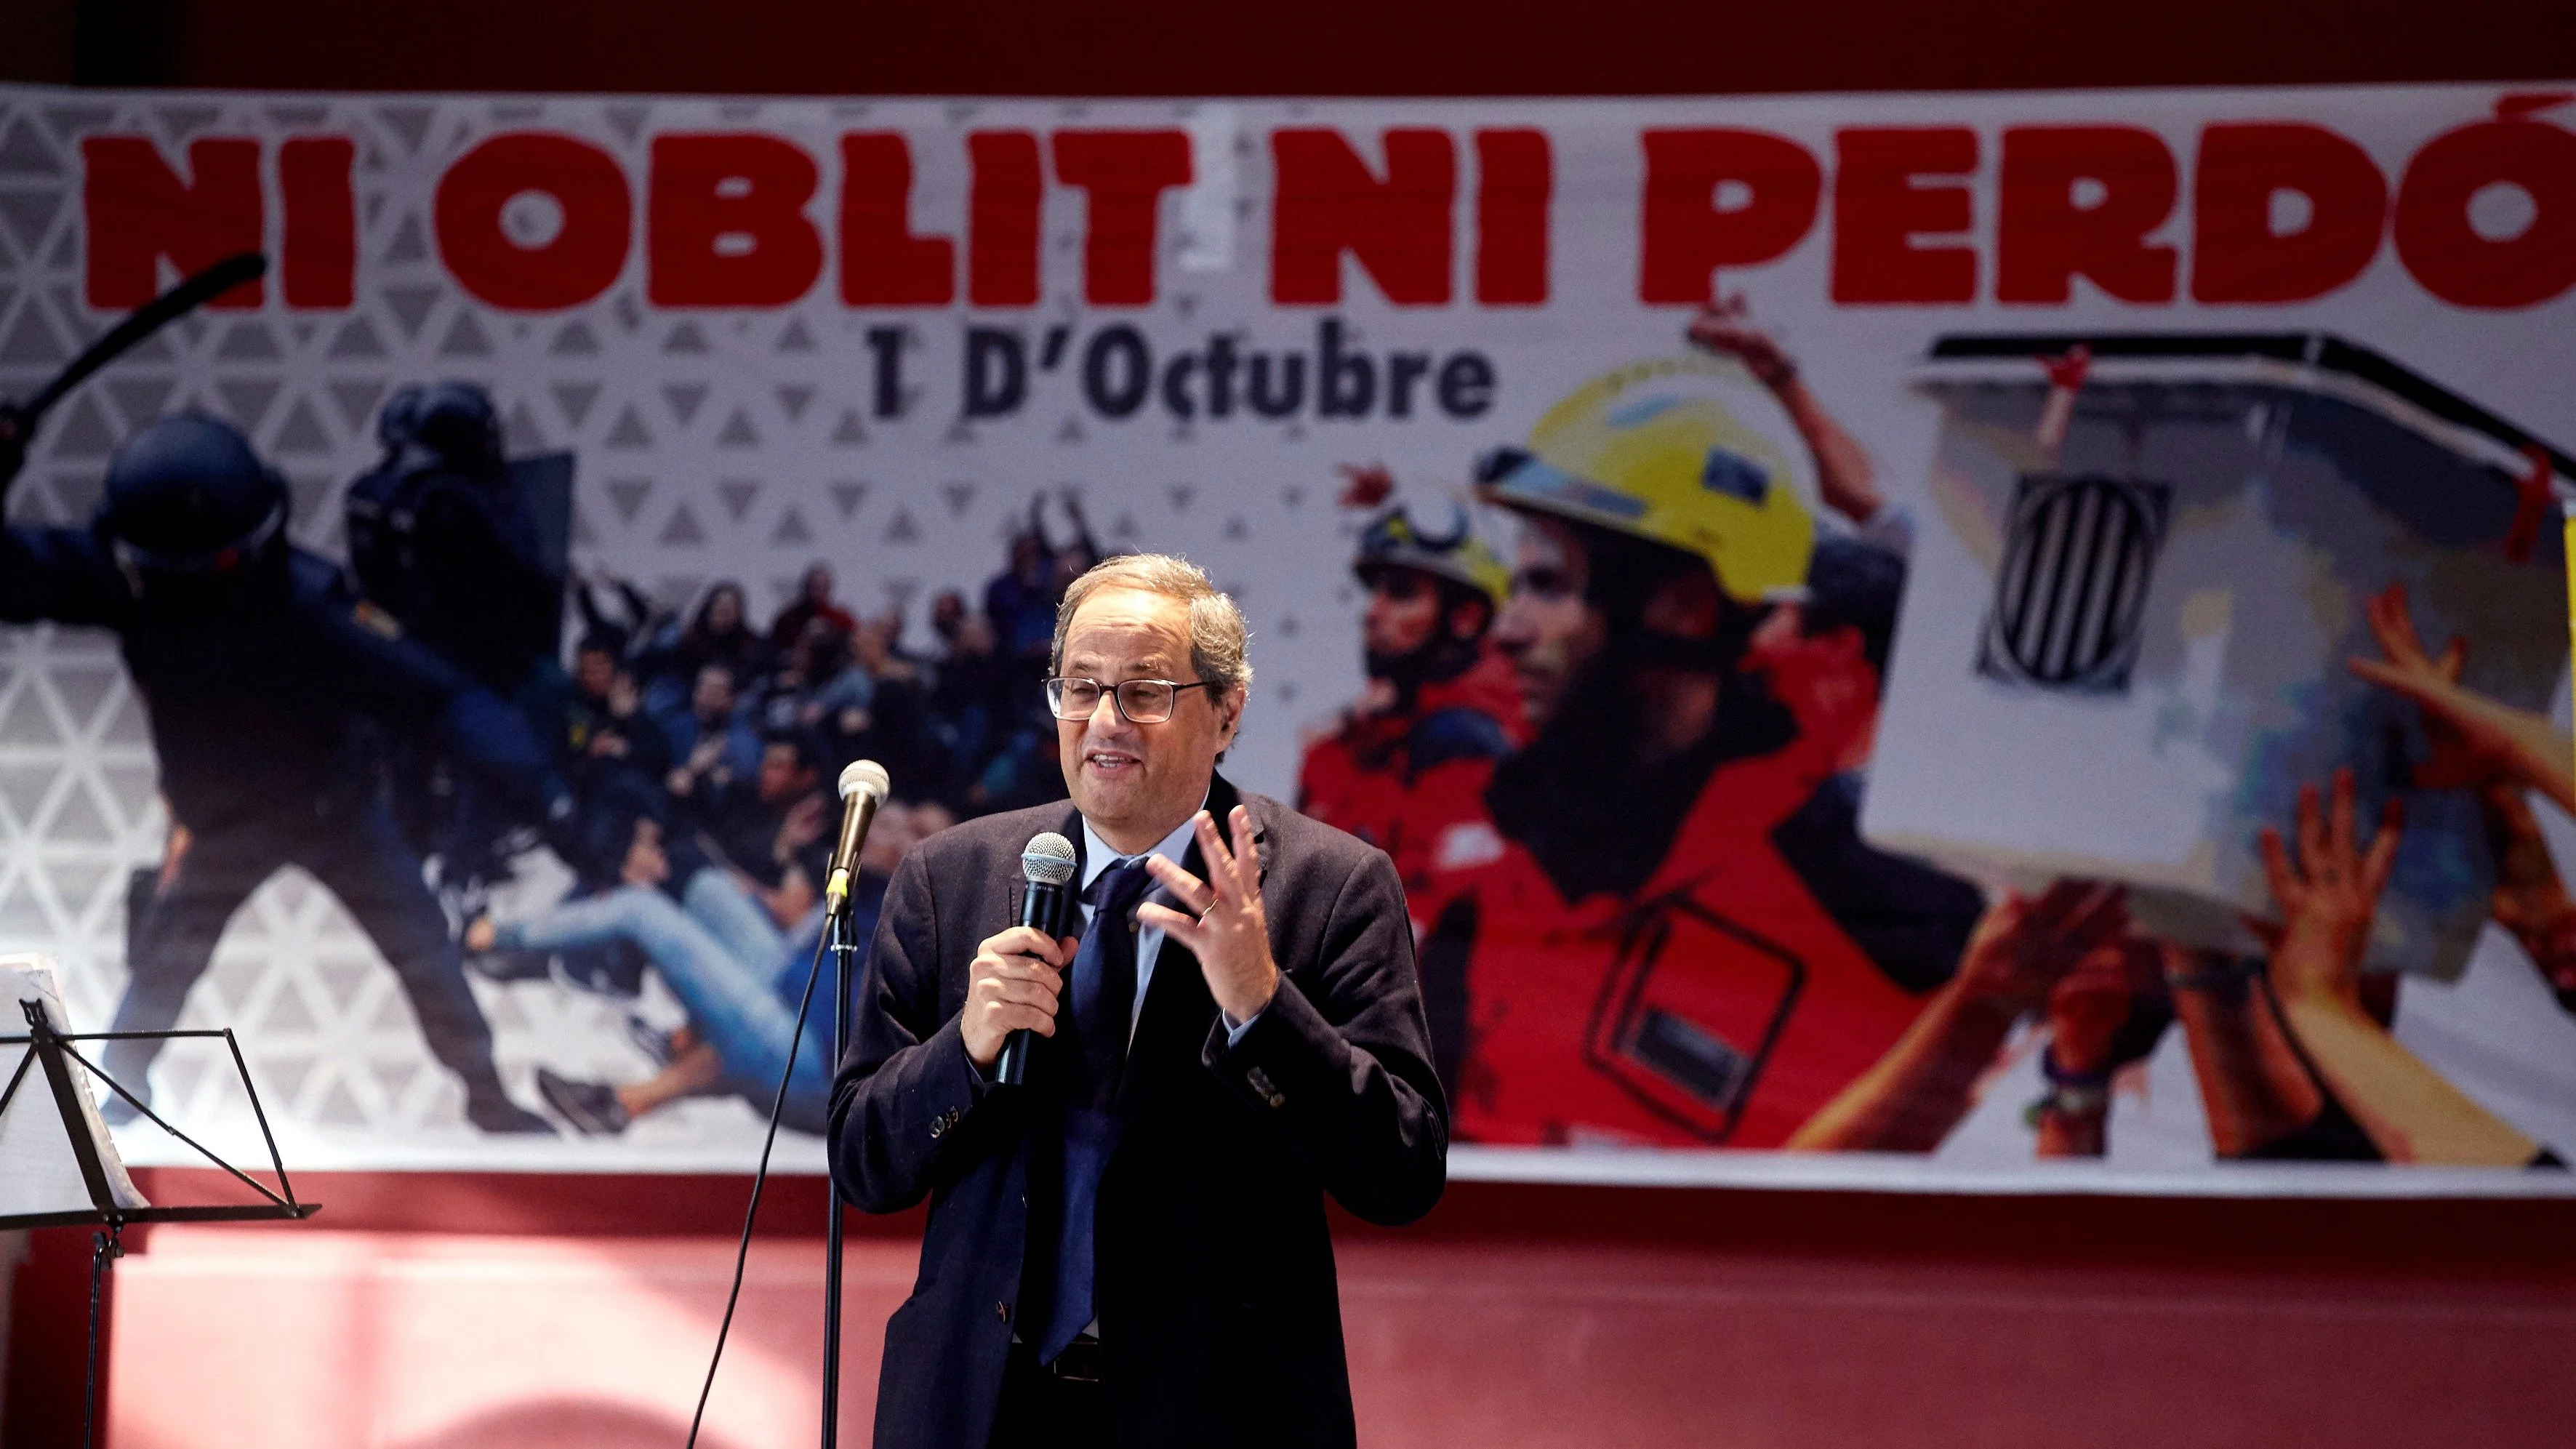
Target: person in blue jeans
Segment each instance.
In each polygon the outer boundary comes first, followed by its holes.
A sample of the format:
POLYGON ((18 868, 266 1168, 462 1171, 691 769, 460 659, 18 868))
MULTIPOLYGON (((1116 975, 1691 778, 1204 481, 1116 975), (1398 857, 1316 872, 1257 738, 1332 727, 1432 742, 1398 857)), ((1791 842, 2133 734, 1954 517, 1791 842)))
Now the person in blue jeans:
MULTIPOLYGON (((528 920, 502 923, 484 917, 469 925, 464 942, 470 951, 568 951, 623 942, 642 953, 688 1011, 690 1024, 674 1037, 670 1064, 643 1081, 619 1085, 571 1079, 540 1068, 539 1093, 564 1120, 586 1135, 620 1134, 637 1118, 680 1097, 710 1092, 735 1094, 765 1115, 773 1102, 794 1041, 794 1069, 780 1120, 797 1131, 824 1132, 832 1072, 829 1049, 828 986, 822 990, 798 1038, 796 1011, 825 924, 819 905, 783 927, 742 880, 717 865, 691 869, 675 897, 667 891, 673 872, 661 821, 641 810, 632 817, 624 856, 614 880, 528 920)), ((862 871, 852 902, 854 938, 870 940, 890 861, 862 871)), ((906 819, 880 822, 883 848, 872 839, 871 860, 909 844, 906 819)))

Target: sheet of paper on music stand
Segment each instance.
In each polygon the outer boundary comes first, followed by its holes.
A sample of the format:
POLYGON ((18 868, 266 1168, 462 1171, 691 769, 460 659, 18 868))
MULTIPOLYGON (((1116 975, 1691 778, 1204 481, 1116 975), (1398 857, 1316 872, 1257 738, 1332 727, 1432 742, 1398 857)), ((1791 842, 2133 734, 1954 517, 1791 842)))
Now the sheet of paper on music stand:
MULTIPOLYGON (((0 1218, 55 1212, 75 1212, 93 1207, 55 1098, 38 1063, 28 1063, 26 1076, 0 1119, 0 1218)), ((27 1024, 20 1002, 41 1001, 48 1022, 59 1032, 72 1030, 53 963, 38 955, 0 955, 0 1036, 24 1036, 27 1024)), ((85 1130, 96 1147, 118 1207, 147 1207, 121 1162, 97 1108, 88 1072, 74 1063, 72 1071, 85 1130)), ((0 1088, 16 1074, 30 1047, 16 1043, 0 1046, 0 1088)))

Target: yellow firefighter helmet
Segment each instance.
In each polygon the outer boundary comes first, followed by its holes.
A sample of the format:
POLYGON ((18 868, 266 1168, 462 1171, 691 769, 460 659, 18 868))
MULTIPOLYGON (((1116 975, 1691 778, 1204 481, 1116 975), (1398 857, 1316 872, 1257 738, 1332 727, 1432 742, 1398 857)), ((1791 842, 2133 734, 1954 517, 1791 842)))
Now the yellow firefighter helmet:
POLYGON ((1362 533, 1353 571, 1365 584, 1383 567, 1406 568, 1444 578, 1482 595, 1497 609, 1509 591, 1510 567, 1485 540, 1476 515, 1482 509, 1457 499, 1447 499, 1445 509, 1436 510, 1399 504, 1377 515, 1362 533), (1427 527, 1425 519, 1437 519, 1436 525, 1427 527))
POLYGON ((1593 380, 1551 408, 1534 427, 1527 449, 1502 449, 1487 458, 1477 472, 1485 496, 1506 507, 1546 513, 1666 545, 1705 558, 1725 593, 1746 603, 1794 595, 1803 585, 1815 537, 1812 465, 1779 404, 1738 363, 1714 357, 1689 356, 1634 363, 1593 380))

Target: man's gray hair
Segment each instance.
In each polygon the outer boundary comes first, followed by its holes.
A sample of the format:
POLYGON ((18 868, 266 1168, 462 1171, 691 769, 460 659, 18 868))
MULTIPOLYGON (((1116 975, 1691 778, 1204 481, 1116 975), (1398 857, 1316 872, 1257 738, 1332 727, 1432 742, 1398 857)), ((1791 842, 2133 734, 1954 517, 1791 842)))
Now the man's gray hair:
POLYGON ((1051 669, 1061 671, 1068 628, 1083 600, 1102 588, 1129 588, 1180 600, 1188 604, 1192 668, 1198 679, 1217 687, 1220 692, 1249 688, 1253 674, 1247 658, 1248 632, 1242 612, 1233 599, 1215 587, 1203 570, 1179 556, 1141 553, 1114 556, 1092 567, 1068 586, 1058 610, 1051 652, 1051 669))

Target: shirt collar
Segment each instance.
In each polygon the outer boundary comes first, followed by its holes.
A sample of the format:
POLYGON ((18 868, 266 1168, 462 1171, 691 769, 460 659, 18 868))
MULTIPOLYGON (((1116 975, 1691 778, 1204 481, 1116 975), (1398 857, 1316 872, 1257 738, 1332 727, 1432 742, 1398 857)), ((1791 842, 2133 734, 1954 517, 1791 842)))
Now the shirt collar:
MULTIPOLYGON (((1083 819, 1084 847, 1084 867, 1080 894, 1087 896, 1092 885, 1103 872, 1126 857, 1110 846, 1096 831, 1087 817, 1083 819)), ((1154 846, 1147 854, 1160 855, 1176 866, 1183 866, 1192 837, 1196 816, 1196 812, 1154 846)))

